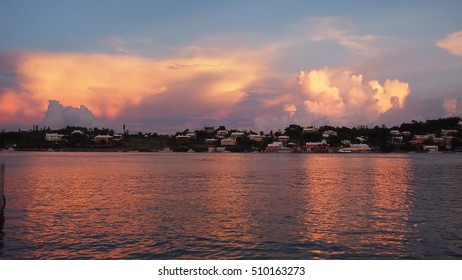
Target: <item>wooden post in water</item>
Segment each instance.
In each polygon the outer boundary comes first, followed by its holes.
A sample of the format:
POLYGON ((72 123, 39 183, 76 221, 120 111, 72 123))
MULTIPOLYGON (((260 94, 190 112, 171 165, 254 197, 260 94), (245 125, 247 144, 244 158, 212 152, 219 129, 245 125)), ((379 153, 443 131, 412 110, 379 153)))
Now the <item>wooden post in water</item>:
POLYGON ((0 164, 0 216, 1 214, 2 216, 5 205, 6 200, 5 202, 4 190, 5 174, 5 166, 2 162, 2 164, 0 164))

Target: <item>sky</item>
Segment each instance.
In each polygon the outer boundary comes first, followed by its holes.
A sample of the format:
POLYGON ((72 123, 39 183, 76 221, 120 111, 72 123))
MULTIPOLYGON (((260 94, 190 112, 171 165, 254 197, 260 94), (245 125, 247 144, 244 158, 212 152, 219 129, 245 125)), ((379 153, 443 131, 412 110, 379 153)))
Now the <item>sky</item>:
POLYGON ((251 1, 81 0, 50 0, 32 1, 0 0, 0 130, 30 129, 34 126, 58 128, 67 126, 106 127, 121 131, 124 124, 131 131, 156 132, 173 132, 210 126, 265 131, 282 129, 290 124, 347 126, 368 125, 385 125, 389 127, 413 120, 424 120, 462 115, 462 1, 311 1, 307 0, 251 1))

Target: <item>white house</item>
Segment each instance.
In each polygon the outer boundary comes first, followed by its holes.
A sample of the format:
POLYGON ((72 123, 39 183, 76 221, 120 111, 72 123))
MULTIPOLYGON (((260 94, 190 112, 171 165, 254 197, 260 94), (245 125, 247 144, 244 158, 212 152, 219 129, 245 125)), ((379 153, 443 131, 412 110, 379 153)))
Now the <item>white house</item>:
POLYGON ((351 144, 350 147, 346 147, 339 150, 339 152, 370 152, 371 150, 371 148, 366 144, 351 144))
POLYGON ((188 136, 192 139, 195 139, 196 137, 196 133, 194 132, 190 132, 185 135, 188 136))
POLYGON ((115 141, 121 141, 123 139, 123 135, 119 134, 114 134, 113 139, 115 141))
POLYGON ((205 140, 205 144, 208 145, 215 145, 215 144, 217 141, 218 140, 211 138, 209 138, 205 140))
POLYGON ((316 146, 326 145, 328 144, 326 140, 324 140, 326 139, 322 140, 319 142, 307 142, 306 141, 305 146, 311 146, 309 147, 316 146))
POLYGON ((327 130, 323 132, 323 137, 327 138, 331 136, 337 136, 337 132, 336 132, 332 130, 327 130))
POLYGON ((289 137, 290 136, 282 135, 277 138, 278 142, 281 142, 285 144, 286 143, 289 141, 289 137))
POLYGON ((327 147, 328 145, 327 141, 324 138, 322 141, 318 142, 306 142, 305 144, 305 148, 307 151, 311 151, 320 150, 321 147, 327 147))
POLYGON ((236 139, 232 138, 226 138, 221 140, 221 145, 224 146, 235 146, 236 144, 236 139))
POLYGON ((176 135, 176 140, 179 142, 189 142, 191 139, 191 137, 187 135, 178 135, 177 137, 176 135))
POLYGON ((318 132, 319 129, 313 126, 309 127, 307 127, 303 128, 303 133, 314 133, 318 132))
POLYGON ((65 136, 64 135, 56 133, 46 133, 45 137, 45 141, 52 142, 58 142, 63 140, 61 139, 65 136))
POLYGON ((94 137, 93 140, 96 143, 109 143, 111 139, 112 141, 113 136, 109 135, 98 135, 94 137))
POLYGON ((220 138, 224 138, 228 136, 228 131, 226 130, 218 130, 217 133, 217 137, 220 138))
POLYGON ((283 146, 283 143, 281 142, 272 142, 274 143, 268 144, 266 151, 269 152, 277 152, 281 150, 283 146))
POLYGON ((232 132, 230 136, 230 138, 234 138, 234 139, 239 137, 243 137, 246 135, 242 132, 232 132))
POLYGON ((259 135, 252 134, 248 136, 251 141, 260 142, 264 139, 261 137, 263 136, 259 135))

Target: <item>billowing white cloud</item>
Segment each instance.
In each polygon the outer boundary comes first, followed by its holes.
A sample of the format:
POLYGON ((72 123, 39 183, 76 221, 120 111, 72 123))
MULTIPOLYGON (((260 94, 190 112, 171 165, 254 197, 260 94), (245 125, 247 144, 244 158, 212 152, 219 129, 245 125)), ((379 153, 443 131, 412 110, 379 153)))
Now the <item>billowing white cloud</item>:
POLYGON ((70 125, 88 127, 97 127, 102 126, 103 122, 97 119, 89 109, 82 104, 79 108, 70 106, 63 106, 59 101, 53 100, 49 100, 48 107, 47 111, 45 113, 45 117, 41 123, 41 125, 48 126, 52 128, 61 128, 70 125))
POLYGON ((462 30, 449 34, 446 38, 437 41, 436 45, 441 48, 444 49, 454 55, 458 56, 462 56, 462 30))
POLYGON ((377 80, 373 80, 366 82, 361 74, 355 74, 348 70, 332 70, 328 68, 300 71, 298 78, 298 83, 302 89, 305 100, 303 101, 306 112, 311 115, 319 117, 323 116, 336 121, 339 125, 343 124, 360 123, 368 123, 376 121, 380 115, 393 108, 402 108, 406 99, 410 92, 409 84, 396 80, 386 80, 382 86, 377 80))

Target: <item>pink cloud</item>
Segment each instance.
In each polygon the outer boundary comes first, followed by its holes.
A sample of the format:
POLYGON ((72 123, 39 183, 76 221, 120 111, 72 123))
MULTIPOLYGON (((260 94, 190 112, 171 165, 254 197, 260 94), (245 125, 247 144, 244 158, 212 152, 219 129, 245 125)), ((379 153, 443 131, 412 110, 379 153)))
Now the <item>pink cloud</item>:
POLYGON ((454 55, 458 56, 462 56, 462 30, 450 34, 445 38, 437 41, 436 45, 441 48, 449 52, 454 55))
MULTIPOLYGON (((224 115, 245 97, 247 88, 266 70, 262 63, 249 59, 249 53, 228 53, 224 55, 199 55, 187 57, 176 57, 168 59, 153 59, 131 55, 118 55, 71 53, 25 52, 17 54, 15 59, 16 85, 3 89, 0 98, 0 106, 3 122, 13 119, 26 123, 33 119, 42 119, 47 108, 49 100, 57 100, 64 106, 78 107, 84 104, 96 117, 108 120, 118 118, 122 112, 128 108, 137 107, 150 98, 160 95, 173 95, 175 102, 190 100, 184 112, 194 112, 197 108, 210 107, 213 114, 224 115)), ((164 107, 169 106, 174 111, 172 104, 160 104, 164 107)), ((170 99, 161 97, 160 101, 170 99)))
POLYGON ((443 107, 445 111, 445 117, 451 117, 456 115, 457 114, 457 110, 458 100, 454 98, 447 98, 443 100, 443 107))
POLYGON ((348 70, 334 70, 326 68, 301 71, 298 76, 298 82, 301 88, 305 98, 304 103, 306 112, 312 115, 320 117, 324 116, 330 119, 334 119, 339 125, 344 124, 351 124, 352 121, 358 122, 369 123, 376 120, 382 114, 393 108, 402 108, 407 97, 410 93, 409 84, 396 80, 386 80, 382 86, 377 80, 364 81, 363 75, 354 73, 348 70))

